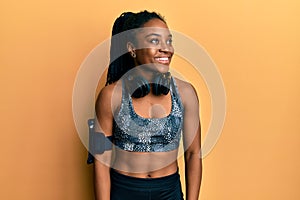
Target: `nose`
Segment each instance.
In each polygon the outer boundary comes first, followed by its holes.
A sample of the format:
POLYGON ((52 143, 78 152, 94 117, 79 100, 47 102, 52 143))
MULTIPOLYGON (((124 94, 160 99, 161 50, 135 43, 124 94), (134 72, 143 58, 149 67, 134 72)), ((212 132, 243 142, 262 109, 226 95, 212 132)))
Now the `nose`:
POLYGON ((159 48, 159 51, 164 52, 169 52, 173 53, 174 50, 172 45, 167 43, 168 42, 161 42, 161 44, 159 48))

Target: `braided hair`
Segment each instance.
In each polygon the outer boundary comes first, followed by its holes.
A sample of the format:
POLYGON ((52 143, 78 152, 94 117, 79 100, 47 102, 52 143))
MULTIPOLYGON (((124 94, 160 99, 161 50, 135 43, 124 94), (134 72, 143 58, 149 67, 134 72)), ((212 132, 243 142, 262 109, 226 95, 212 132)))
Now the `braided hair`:
POLYGON ((126 72, 135 67, 134 60, 131 56, 127 49, 127 43, 129 40, 129 38, 134 38, 132 31, 128 31, 137 28, 141 28, 144 24, 152 19, 158 19, 166 23, 163 17, 157 13, 153 12, 149 12, 145 10, 137 13, 129 12, 125 12, 120 15, 115 21, 112 30, 112 34, 110 52, 110 62, 107 75, 106 85, 112 84, 120 79, 126 72))

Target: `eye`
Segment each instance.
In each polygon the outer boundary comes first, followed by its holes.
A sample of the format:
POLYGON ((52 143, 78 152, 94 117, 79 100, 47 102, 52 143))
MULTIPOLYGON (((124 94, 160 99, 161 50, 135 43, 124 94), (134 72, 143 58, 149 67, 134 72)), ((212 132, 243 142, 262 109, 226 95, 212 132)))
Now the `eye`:
POLYGON ((167 39, 167 44, 170 45, 174 42, 172 41, 174 40, 170 39, 168 41, 167 39))
POLYGON ((152 39, 149 41, 153 44, 159 44, 159 40, 155 38, 153 39, 152 39))

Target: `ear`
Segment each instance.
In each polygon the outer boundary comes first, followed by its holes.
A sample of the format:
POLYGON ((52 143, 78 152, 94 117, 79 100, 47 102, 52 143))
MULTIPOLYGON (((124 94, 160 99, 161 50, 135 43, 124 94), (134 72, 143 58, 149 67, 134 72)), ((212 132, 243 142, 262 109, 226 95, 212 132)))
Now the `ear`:
POLYGON ((127 48, 128 52, 133 53, 135 53, 135 48, 132 42, 127 42, 127 48))

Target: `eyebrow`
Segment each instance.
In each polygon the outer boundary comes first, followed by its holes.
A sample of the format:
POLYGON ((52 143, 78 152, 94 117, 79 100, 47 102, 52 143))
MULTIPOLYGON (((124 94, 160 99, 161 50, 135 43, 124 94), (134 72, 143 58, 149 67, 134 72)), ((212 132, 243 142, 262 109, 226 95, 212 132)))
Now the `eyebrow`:
MULTIPOLYGON (((145 36, 147 38, 153 36, 161 37, 161 35, 156 33, 151 33, 145 36)), ((168 37, 172 37, 172 34, 169 34, 168 37)))

